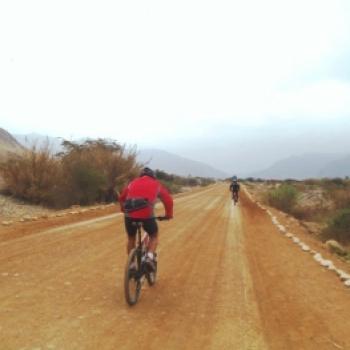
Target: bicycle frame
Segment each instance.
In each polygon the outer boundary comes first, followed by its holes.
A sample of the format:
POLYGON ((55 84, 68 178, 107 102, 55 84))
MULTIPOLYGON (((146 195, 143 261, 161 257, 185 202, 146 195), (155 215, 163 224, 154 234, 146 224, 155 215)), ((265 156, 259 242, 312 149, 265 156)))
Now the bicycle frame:
MULTIPOLYGON (((131 306, 137 303, 140 295, 142 285, 145 279, 146 278, 150 286, 154 285, 156 281, 157 269, 157 261, 155 261, 155 271, 147 271, 142 259, 146 252, 147 247, 147 243, 145 242, 148 238, 148 235, 145 231, 145 235, 146 236, 142 237, 142 222, 135 220, 132 225, 136 225, 137 231, 136 247, 129 253, 127 264, 125 269, 124 282, 124 287, 125 295, 127 303, 131 306), (130 270, 129 267, 134 262, 136 262, 136 270, 130 270), (130 286, 130 281, 134 281, 135 283, 133 287, 130 286)), ((157 217, 156 220, 165 220, 168 218, 162 217, 157 217)))
MULTIPOLYGON (((142 226, 141 222, 138 222, 136 221, 134 222, 137 228, 137 241, 136 248, 137 254, 137 267, 138 265, 137 278, 140 279, 141 279, 145 273, 142 262, 142 256, 144 253, 144 249, 146 248, 143 243, 144 243, 143 239, 142 238, 142 226)), ((146 233, 145 233, 146 235, 148 234, 146 233)))

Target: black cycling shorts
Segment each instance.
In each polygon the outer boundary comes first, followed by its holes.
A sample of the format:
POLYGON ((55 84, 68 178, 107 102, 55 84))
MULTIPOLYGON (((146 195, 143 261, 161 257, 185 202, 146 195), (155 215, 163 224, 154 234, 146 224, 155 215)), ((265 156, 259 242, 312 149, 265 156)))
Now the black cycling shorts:
POLYGON ((155 218, 143 219, 134 219, 129 217, 125 217, 125 226, 128 236, 133 237, 136 235, 137 229, 136 225, 133 224, 133 222, 138 221, 136 222, 141 222, 143 228, 147 233, 150 237, 157 235, 158 231, 158 226, 155 218))

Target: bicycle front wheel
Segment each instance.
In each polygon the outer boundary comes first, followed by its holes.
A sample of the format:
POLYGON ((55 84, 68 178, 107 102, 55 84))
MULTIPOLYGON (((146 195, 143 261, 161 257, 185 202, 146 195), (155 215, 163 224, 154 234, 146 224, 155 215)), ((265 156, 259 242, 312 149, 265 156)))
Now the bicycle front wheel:
POLYGON ((133 249, 129 254, 127 262, 125 269, 124 282, 124 289, 126 302, 131 306, 137 303, 140 295, 141 289, 141 273, 140 258, 138 258, 138 253, 141 253, 137 249, 133 249))

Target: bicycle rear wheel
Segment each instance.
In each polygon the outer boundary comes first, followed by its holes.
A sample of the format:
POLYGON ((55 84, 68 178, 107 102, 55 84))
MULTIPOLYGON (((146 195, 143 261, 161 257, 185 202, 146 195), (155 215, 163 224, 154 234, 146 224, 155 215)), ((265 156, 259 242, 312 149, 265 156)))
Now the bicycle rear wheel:
POLYGON ((129 254, 127 262, 125 269, 124 282, 124 286, 125 298, 127 302, 130 306, 136 304, 139 298, 141 290, 141 260, 139 256, 138 258, 138 253, 141 253, 137 249, 133 249, 129 254))
POLYGON ((234 194, 233 195, 233 200, 235 206, 238 202, 238 194, 236 193, 234 194))
POLYGON ((150 272, 146 272, 146 278, 149 285, 152 286, 156 283, 157 273, 157 260, 155 263, 155 267, 154 271, 150 272))

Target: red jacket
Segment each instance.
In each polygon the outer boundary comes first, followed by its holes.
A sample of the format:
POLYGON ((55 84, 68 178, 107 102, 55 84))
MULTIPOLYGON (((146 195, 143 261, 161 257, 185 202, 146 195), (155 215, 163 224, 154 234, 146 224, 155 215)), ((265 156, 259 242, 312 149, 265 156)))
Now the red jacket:
POLYGON ((124 203, 127 199, 134 198, 147 198, 150 204, 148 207, 131 212, 126 214, 128 217, 135 218, 145 219, 154 217, 154 207, 158 197, 162 202, 165 208, 166 216, 172 219, 173 215, 173 200, 167 189, 157 180, 149 176, 143 176, 137 178, 130 182, 126 188, 124 189, 119 197, 119 201, 121 206, 121 209, 124 213, 124 203))

